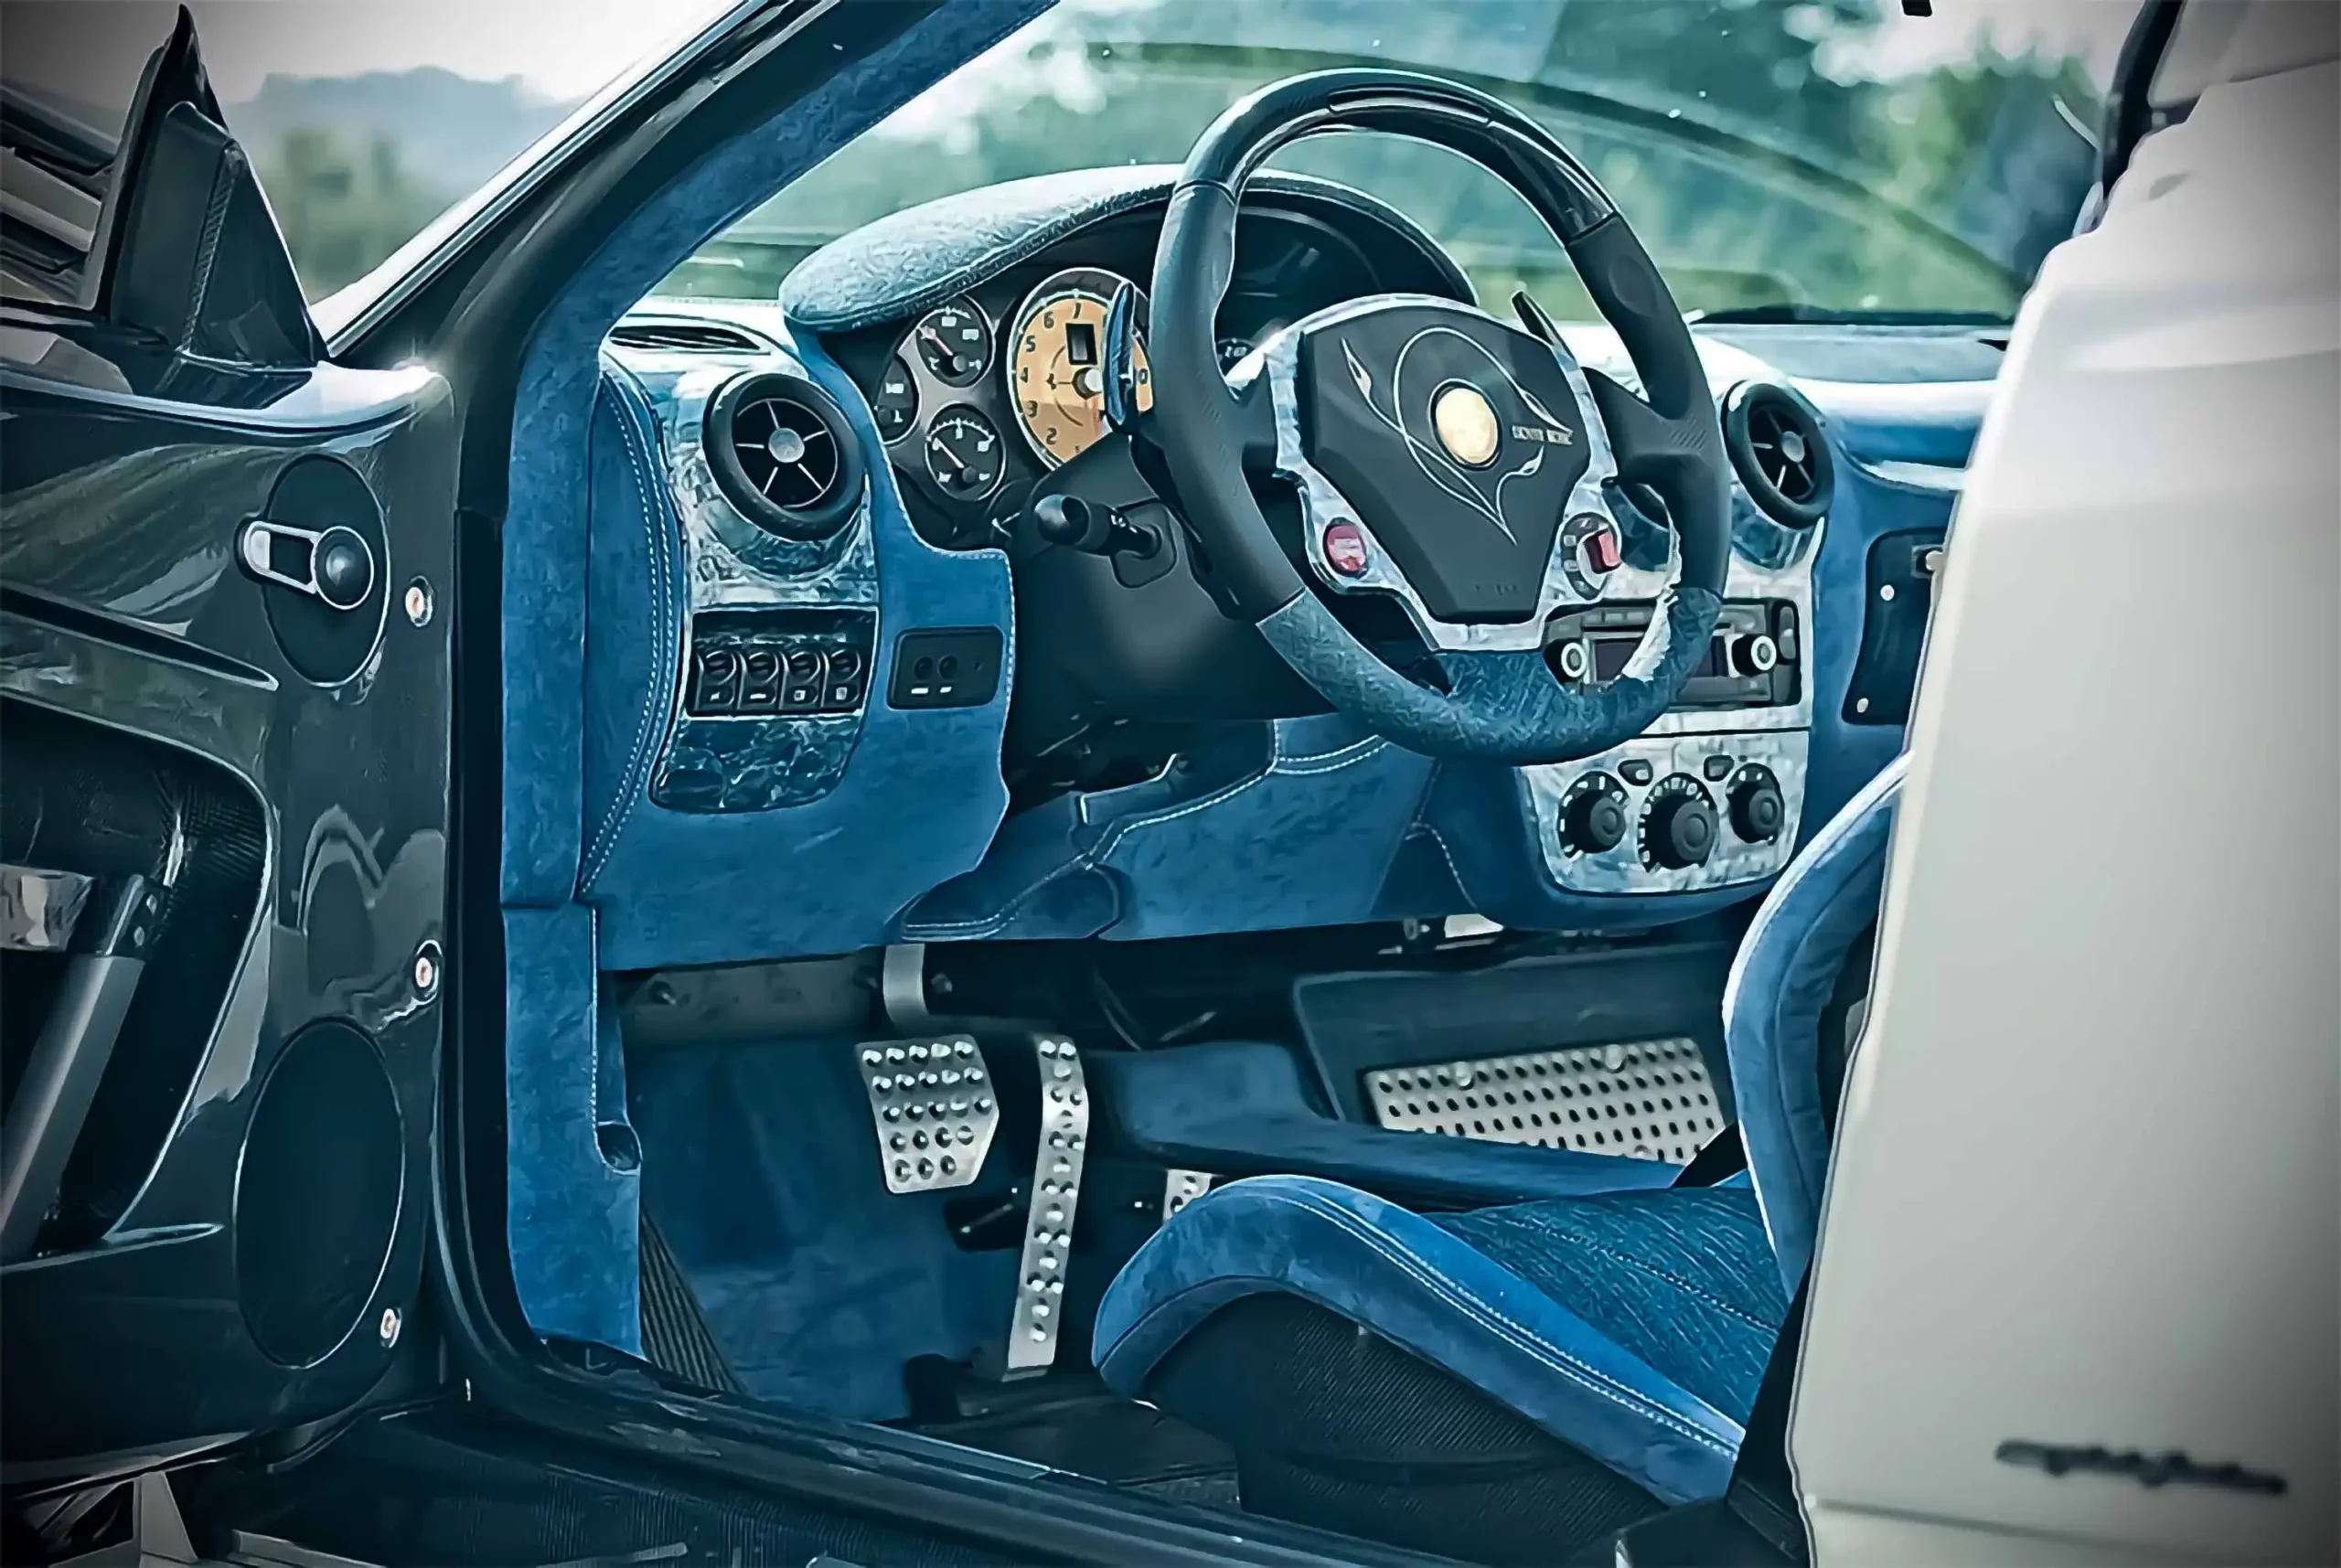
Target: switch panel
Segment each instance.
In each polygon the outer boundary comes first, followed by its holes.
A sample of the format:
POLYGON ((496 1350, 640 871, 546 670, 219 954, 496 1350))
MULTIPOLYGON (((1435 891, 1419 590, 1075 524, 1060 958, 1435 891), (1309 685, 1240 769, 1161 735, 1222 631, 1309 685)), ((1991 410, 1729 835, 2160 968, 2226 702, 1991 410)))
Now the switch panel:
POLYGON ((743 719, 848 714, 861 710, 867 696, 875 633, 875 613, 865 609, 801 609, 702 612, 692 618, 684 704, 687 716, 702 719, 743 719))

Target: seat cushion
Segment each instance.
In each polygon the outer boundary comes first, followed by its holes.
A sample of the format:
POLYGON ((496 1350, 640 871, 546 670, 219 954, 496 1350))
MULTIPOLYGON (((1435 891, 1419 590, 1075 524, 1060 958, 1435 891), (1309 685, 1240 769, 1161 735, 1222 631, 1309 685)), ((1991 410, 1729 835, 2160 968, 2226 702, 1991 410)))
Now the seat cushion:
POLYGON ((1199 1199, 1142 1247, 1109 1288, 1098 1314, 1094 1356, 1108 1384, 1135 1397, 1177 1343, 1223 1307, 1261 1292, 1286 1292, 1363 1327, 1435 1366, 1669 1503, 1721 1495, 1760 1374, 1785 1309, 1752 1194, 1744 1189, 1680 1189, 1542 1200, 1432 1218, 1319 1178, 1272 1176, 1237 1181, 1199 1199))

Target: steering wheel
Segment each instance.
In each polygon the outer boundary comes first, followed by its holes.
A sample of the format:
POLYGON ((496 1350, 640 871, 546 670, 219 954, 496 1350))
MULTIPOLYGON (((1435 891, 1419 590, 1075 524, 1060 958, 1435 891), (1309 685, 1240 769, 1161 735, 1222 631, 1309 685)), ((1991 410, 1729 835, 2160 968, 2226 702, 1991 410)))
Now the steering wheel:
POLYGON ((1729 560, 1728 468, 1717 419, 1695 347, 1665 283, 1604 189, 1551 133, 1499 99, 1416 73, 1361 68, 1294 76, 1238 101, 1200 136, 1175 183, 1154 264, 1148 348, 1154 394, 1149 432, 1190 528, 1196 576, 1331 705, 1402 746, 1430 756, 1524 764, 1587 757, 1638 734, 1664 711, 1709 645, 1729 560), (1239 194, 1268 155, 1302 136, 1340 130, 1392 132, 1448 147, 1494 173, 1527 199, 1561 243, 1632 361, 1643 395, 1580 365, 1523 294, 1521 327, 1448 299, 1390 293, 1340 304, 1295 323, 1226 377, 1215 351, 1214 318, 1233 272, 1239 194), (1619 537, 1603 491, 1611 479, 1655 490, 1677 535, 1673 571, 1637 650, 1606 684, 1566 687, 1544 660, 1545 622, 1554 611, 1595 598, 1619 537), (1431 649, 1440 690, 1403 675, 1359 641, 1301 576, 1305 568, 1325 592, 1395 595, 1431 649), (1254 496, 1252 475, 1277 475, 1298 489, 1302 537, 1280 540, 1254 496))

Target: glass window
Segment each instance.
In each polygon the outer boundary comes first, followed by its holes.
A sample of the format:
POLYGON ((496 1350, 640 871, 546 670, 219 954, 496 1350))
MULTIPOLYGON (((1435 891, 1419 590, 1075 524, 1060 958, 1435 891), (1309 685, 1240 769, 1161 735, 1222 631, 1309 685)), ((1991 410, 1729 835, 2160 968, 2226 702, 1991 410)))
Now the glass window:
MULTIPOLYGON (((710 244, 664 284, 663 293, 768 298, 792 265, 829 239, 900 207, 995 181, 1106 163, 1177 163, 1210 119, 1245 91, 1294 71, 1366 62, 1423 69, 1495 92, 1549 125, 1610 187, 1689 310, 1770 307, 1896 315, 2010 315, 2049 246, 2068 236, 2093 176, 2100 102, 2134 5, 2094 0, 1937 0, 1934 16, 1910 17, 1887 0, 1069 0, 899 111, 710 244)), ((1510 191, 1442 151, 1383 136, 1342 136, 1300 143, 1275 163, 1345 181, 1396 204, 1448 245, 1490 302, 1524 283, 1564 318, 1591 314, 1564 258, 1510 191)))
MULTIPOLYGON (((375 0, 363 4, 256 4, 250 0, 197 0, 190 5, 207 71, 230 130, 251 159, 312 301, 359 277, 554 127, 638 59, 666 50, 722 0, 375 0)), ((168 37, 177 10, 172 4, 11 3, 5 78, 12 128, 25 108, 82 126, 111 154, 146 58, 168 37)), ((43 241, 86 243, 103 181, 73 182, 11 156, 0 177, 10 206, 10 289, 69 299, 69 287, 30 288, 26 255, 43 241), (28 211, 35 195, 55 197, 28 211)))

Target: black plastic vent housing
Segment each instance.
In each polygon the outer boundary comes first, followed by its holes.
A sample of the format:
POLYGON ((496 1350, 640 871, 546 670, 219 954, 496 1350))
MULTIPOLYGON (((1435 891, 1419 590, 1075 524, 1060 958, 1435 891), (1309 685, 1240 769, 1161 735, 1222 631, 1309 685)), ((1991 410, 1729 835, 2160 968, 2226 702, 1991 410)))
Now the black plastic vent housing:
POLYGON ((1733 387, 1725 396, 1720 411, 1725 444, 1737 475, 1757 507, 1775 522, 1790 528, 1811 528, 1826 516, 1834 492, 1833 462, 1819 415, 1800 395, 1774 382, 1747 381, 1733 387))
POLYGON ((773 344, 730 326, 697 322, 654 320, 623 320, 610 332, 608 341, 615 347, 657 351, 714 354, 756 354, 772 352, 773 344))
POLYGON ((764 530, 792 540, 817 541, 834 537, 851 517, 861 499, 866 472, 859 445, 841 408, 827 392, 799 375, 759 371, 734 379, 710 400, 704 419, 702 443, 718 489, 743 517, 764 530))

